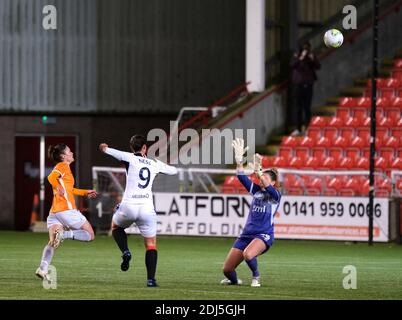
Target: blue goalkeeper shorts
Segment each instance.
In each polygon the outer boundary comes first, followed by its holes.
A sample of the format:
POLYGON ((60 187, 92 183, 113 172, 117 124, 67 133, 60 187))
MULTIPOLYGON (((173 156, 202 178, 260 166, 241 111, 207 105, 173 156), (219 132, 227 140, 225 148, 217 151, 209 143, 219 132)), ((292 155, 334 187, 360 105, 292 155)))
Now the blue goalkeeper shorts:
POLYGON ((260 254, 262 254, 268 251, 269 249, 273 244, 273 239, 274 241, 273 235, 261 234, 258 234, 254 235, 250 235, 244 236, 246 235, 240 235, 242 236, 238 237, 233 246, 233 248, 236 248, 242 251, 246 250, 245 249, 253 240, 257 238, 262 240, 265 244, 266 245, 266 249, 260 254))

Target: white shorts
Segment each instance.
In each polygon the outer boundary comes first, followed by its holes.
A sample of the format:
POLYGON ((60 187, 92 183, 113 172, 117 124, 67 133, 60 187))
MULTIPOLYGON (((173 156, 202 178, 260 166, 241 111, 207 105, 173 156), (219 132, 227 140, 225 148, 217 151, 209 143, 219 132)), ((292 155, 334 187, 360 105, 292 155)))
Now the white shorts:
POLYGON ((156 213, 153 204, 133 204, 121 203, 118 209, 113 216, 113 223, 122 228, 126 228, 130 227, 134 222, 139 230, 142 236, 147 237, 147 238, 156 236, 156 226, 157 222, 156 217, 156 213))
POLYGON ((49 213, 47 220, 47 227, 48 229, 54 225, 61 225, 66 228, 70 229, 74 229, 76 230, 81 228, 82 226, 87 220, 82 214, 81 212, 75 209, 71 210, 68 210, 55 213, 49 213))

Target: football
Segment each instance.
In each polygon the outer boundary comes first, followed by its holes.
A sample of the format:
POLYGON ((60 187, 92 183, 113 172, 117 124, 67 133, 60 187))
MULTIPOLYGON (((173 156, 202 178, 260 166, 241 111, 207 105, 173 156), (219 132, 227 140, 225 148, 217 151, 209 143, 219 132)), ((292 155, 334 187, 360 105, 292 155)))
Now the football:
POLYGON ((343 35, 340 30, 335 29, 331 29, 327 31, 324 36, 324 42, 327 47, 334 48, 339 48, 342 44, 344 39, 343 35))

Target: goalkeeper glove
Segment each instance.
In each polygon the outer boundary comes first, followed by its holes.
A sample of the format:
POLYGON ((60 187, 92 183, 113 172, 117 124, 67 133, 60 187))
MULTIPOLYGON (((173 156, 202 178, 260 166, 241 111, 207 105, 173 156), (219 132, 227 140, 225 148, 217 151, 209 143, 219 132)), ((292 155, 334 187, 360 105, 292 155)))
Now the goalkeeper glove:
POLYGON ((238 165, 243 163, 243 156, 247 151, 249 149, 248 145, 245 149, 244 146, 244 140, 241 138, 236 138, 236 139, 232 141, 232 147, 234 148, 235 160, 238 165))
POLYGON ((263 173, 262 168, 262 156, 257 153, 258 154, 254 154, 253 159, 254 162, 249 164, 249 165, 254 172, 258 177, 261 177, 263 173))

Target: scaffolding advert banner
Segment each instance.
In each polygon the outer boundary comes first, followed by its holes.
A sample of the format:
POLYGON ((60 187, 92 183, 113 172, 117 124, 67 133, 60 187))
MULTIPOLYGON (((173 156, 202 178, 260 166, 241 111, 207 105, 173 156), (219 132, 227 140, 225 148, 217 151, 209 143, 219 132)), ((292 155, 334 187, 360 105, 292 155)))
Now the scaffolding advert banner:
MULTIPOLYGON (((280 239, 306 239, 329 240, 368 241, 368 198, 358 197, 320 197, 298 196, 282 196, 279 208, 274 218, 275 238, 280 239)), ((241 233, 249 212, 252 199, 250 195, 209 194, 175 193, 154 193, 155 210, 157 214, 157 234, 164 235, 209 236, 237 237, 241 233)), ((389 207, 388 198, 375 198, 374 205, 373 241, 388 242, 389 207)), ((139 233, 136 226, 128 228, 128 233, 139 233)))

